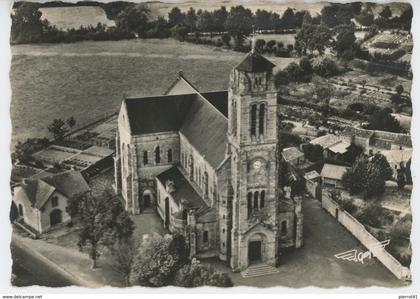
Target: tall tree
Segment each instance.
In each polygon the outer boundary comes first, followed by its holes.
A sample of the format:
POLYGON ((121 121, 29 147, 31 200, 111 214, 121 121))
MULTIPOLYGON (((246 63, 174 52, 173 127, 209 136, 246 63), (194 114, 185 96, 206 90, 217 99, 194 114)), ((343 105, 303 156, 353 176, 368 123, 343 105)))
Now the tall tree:
POLYGON ((42 13, 38 10, 39 4, 28 2, 22 2, 14 11, 11 15, 12 20, 11 33, 11 43, 29 43, 38 42, 42 41, 43 32, 48 28, 48 23, 41 20, 42 13))
POLYGON ((316 49, 321 56, 324 52, 326 47, 330 46, 332 35, 328 27, 321 25, 304 25, 300 31, 297 34, 295 38, 295 48, 300 55, 306 55, 308 50, 313 54, 316 49))
POLYGON ((374 112, 370 118, 369 120, 369 124, 368 128, 374 130, 378 130, 394 132, 398 133, 402 131, 402 129, 398 121, 395 117, 391 115, 391 110, 386 108, 379 111, 374 112))
POLYGON ((342 26, 337 30, 338 32, 336 39, 334 48, 335 48, 339 57, 343 57, 343 54, 347 51, 353 51, 355 45, 356 39, 354 28, 353 26, 342 26))
POLYGON ((142 5, 137 5, 135 6, 128 6, 118 14, 115 21, 118 28, 123 31, 143 37, 149 28, 148 17, 149 19, 150 10, 146 6, 142 5))
POLYGON ((181 11, 178 7, 174 7, 168 14, 168 21, 169 25, 171 28, 178 25, 183 24, 185 19, 185 14, 181 12, 181 11))
POLYGON ((364 184, 367 175, 366 171, 367 167, 367 159, 362 155, 355 159, 355 161, 352 167, 345 172, 342 178, 342 182, 344 187, 349 190, 350 194, 358 194, 364 190, 364 184))
POLYGON ((48 126, 48 131, 52 134, 53 134, 54 139, 59 140, 63 139, 65 134, 68 132, 68 128, 66 127, 66 123, 61 119, 54 119, 52 123, 48 126))
POLYGON ((288 7, 284 12, 282 16, 282 26, 286 29, 291 29, 295 28, 296 24, 295 14, 292 8, 288 7))
POLYGON ((198 17, 197 22, 197 27, 198 31, 203 32, 212 32, 214 27, 213 26, 213 17, 211 13, 207 11, 203 11, 198 17))
POLYGON ((186 14, 185 19, 185 23, 189 28, 191 33, 192 32, 196 29, 197 15, 195 11, 191 6, 190 8, 186 14))
POLYGON ((253 15, 250 9, 245 9, 242 5, 238 6, 232 7, 230 11, 226 20, 225 26, 227 30, 231 35, 234 38, 236 46, 241 46, 245 36, 249 35, 252 30, 253 19, 253 15))
POLYGON ((217 32, 222 32, 226 31, 225 25, 228 14, 228 11, 227 11, 225 6, 221 6, 220 9, 218 9, 214 10, 213 15, 213 20, 214 30, 217 32))
POLYGON ((107 235, 112 233, 112 211, 110 208, 110 199, 106 197, 108 196, 102 197, 87 196, 80 204, 82 231, 81 229, 79 244, 82 246, 89 244, 90 246, 89 251, 89 255, 92 261, 92 268, 97 268, 97 260, 100 256, 99 249, 104 246, 107 239, 107 235))

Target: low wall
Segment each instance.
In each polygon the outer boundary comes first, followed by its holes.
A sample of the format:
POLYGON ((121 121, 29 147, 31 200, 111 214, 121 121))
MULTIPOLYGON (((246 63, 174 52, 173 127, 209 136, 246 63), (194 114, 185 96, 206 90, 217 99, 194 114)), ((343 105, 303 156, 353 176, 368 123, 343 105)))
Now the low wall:
POLYGON ((351 215, 347 212, 339 207, 337 203, 331 199, 323 196, 322 201, 322 207, 340 223, 370 251, 379 261, 399 279, 410 280, 411 278, 411 274, 409 268, 403 266, 390 254, 383 248, 376 245, 380 242, 366 230, 366 228, 351 215))

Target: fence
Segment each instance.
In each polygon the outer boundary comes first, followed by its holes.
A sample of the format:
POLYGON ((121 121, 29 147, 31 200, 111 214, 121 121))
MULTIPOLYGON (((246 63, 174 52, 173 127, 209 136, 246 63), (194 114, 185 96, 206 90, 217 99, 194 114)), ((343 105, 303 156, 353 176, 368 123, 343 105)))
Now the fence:
POLYGON ((411 278, 411 274, 409 268, 403 266, 390 254, 383 248, 378 245, 379 241, 367 231, 363 225, 347 212, 340 207, 335 201, 323 195, 322 202, 322 207, 335 218, 340 223, 370 251, 379 261, 399 279, 410 280, 411 278))

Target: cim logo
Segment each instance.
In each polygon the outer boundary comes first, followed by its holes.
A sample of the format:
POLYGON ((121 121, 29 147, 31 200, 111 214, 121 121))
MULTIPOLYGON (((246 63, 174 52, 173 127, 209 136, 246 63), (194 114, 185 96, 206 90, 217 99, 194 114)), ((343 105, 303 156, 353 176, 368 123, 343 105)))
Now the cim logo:
MULTIPOLYGON (((357 249, 353 249, 348 251, 336 254, 334 256, 339 259, 356 262, 359 262, 363 264, 365 259, 370 259, 375 256, 373 252, 371 250, 365 251, 358 251, 357 249)), ((372 249, 381 248, 385 248, 390 242, 390 240, 385 240, 374 245, 372 249)))

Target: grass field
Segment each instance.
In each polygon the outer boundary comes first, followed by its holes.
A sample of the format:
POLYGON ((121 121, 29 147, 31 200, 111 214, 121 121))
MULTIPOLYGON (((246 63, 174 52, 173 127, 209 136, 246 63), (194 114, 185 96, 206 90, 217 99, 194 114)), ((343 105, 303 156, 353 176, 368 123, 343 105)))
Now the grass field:
POLYGON ((109 26, 115 26, 115 22, 108 19, 106 15, 104 10, 100 7, 90 6, 80 6, 78 7, 55 7, 41 8, 39 9, 42 14, 42 19, 48 20, 50 24, 54 25, 59 29, 65 30, 73 28, 78 28, 81 26, 87 27, 90 26, 95 26, 99 23, 109 26))
POLYGON ((13 95, 12 94, 11 112, 13 131, 12 143, 31 137, 42 137, 48 134, 47 127, 54 118, 66 119, 73 115, 79 125, 88 123, 108 113, 119 110, 124 93, 135 94, 141 96, 162 94, 175 79, 181 69, 187 78, 201 90, 219 90, 228 88, 229 71, 243 58, 244 54, 231 51, 216 50, 212 47, 182 43, 172 40, 129 40, 131 41, 84 42, 68 44, 21 45, 12 47, 13 56, 10 75, 13 95))

